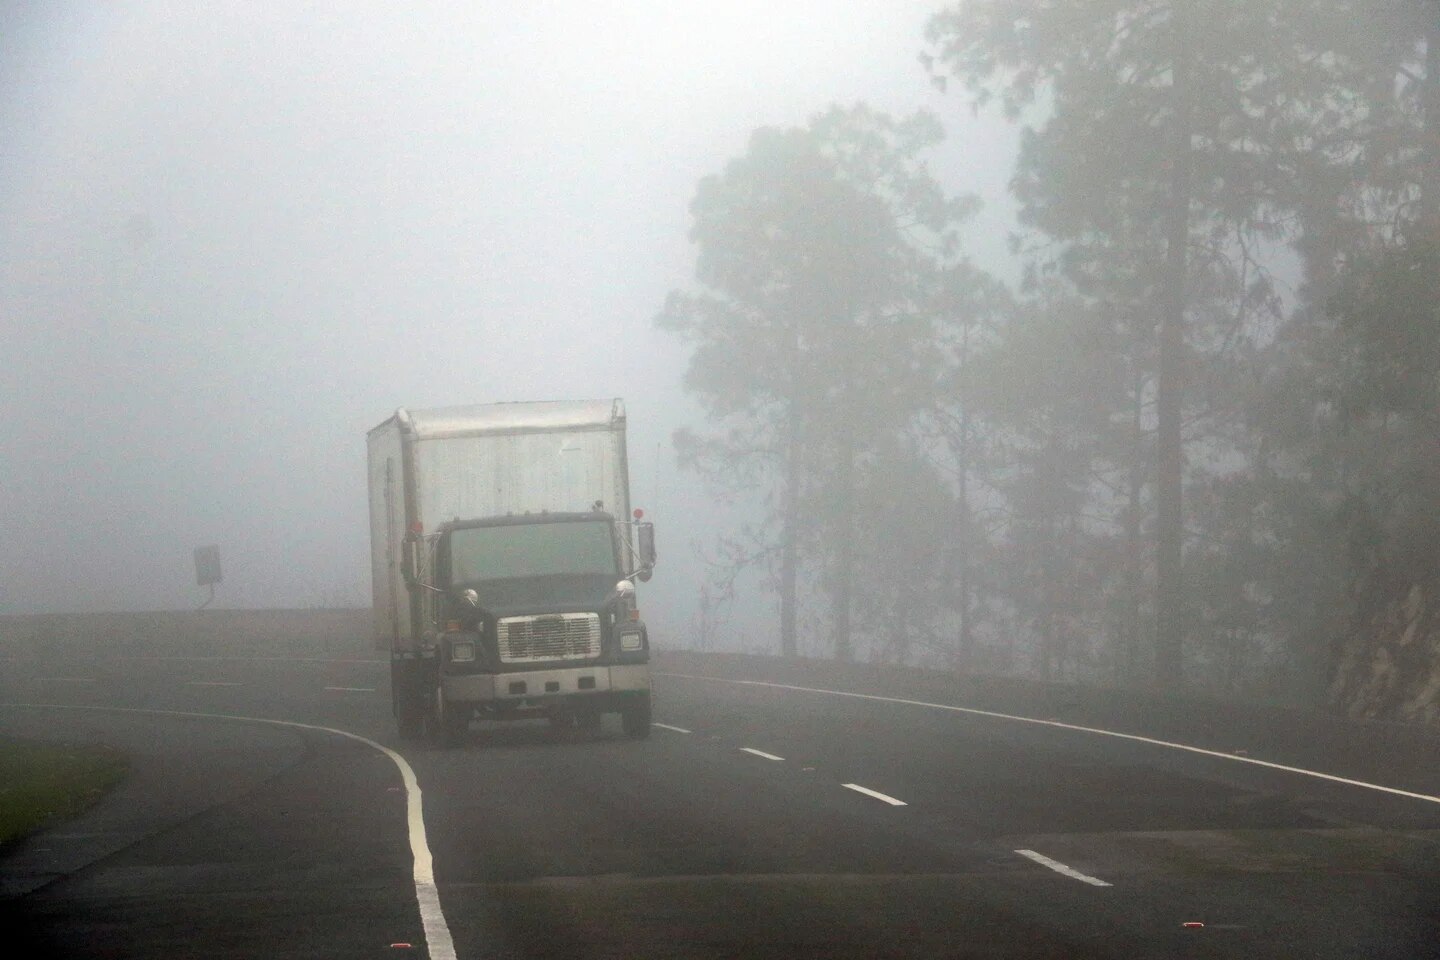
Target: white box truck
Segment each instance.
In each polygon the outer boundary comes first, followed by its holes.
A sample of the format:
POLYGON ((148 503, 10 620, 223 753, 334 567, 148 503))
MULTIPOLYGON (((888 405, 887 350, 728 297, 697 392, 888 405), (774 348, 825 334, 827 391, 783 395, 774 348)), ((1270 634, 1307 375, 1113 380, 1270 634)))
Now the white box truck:
POLYGON ((392 706, 402 737, 454 742, 476 716, 496 720, 547 717, 555 724, 597 726, 603 713, 619 713, 625 734, 640 739, 649 733, 651 704, 648 633, 637 608, 634 580, 648 581, 655 561, 653 526, 630 510, 623 401, 505 403, 420 410, 401 409, 367 434, 374 626, 376 645, 390 650, 392 706))

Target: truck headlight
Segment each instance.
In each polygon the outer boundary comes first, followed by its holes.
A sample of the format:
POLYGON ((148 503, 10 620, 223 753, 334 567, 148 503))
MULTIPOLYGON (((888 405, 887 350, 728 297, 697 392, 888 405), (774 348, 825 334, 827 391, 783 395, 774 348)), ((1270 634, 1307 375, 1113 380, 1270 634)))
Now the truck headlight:
POLYGON ((620 634, 620 646, 622 651, 637 651, 643 649, 643 643, 641 634, 637 632, 628 632, 620 634))
POLYGON ((469 640, 453 642, 450 648, 450 658, 452 662, 473 662, 476 658, 476 646, 474 642, 469 640))

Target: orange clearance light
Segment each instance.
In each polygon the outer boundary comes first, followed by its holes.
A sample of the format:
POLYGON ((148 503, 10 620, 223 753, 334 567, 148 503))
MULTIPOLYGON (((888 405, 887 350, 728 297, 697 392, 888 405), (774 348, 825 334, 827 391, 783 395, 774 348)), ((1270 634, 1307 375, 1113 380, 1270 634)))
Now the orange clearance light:
POLYGON ((461 621, 457 620, 451 620, 446 622, 446 632, 459 632, 461 628, 461 621))
POLYGON ((644 510, 636 507, 633 511, 633 516, 635 520, 639 520, 643 518, 644 514, 644 510))

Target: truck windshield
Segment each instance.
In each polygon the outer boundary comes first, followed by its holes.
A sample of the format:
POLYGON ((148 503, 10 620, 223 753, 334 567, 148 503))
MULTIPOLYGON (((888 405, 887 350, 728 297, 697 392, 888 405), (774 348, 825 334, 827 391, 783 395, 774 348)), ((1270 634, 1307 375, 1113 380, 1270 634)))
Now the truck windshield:
POLYGON ((450 534, 450 581, 457 584, 477 581, 542 576, 589 574, 616 575, 617 565, 610 522, 602 521, 575 521, 460 528, 450 534))

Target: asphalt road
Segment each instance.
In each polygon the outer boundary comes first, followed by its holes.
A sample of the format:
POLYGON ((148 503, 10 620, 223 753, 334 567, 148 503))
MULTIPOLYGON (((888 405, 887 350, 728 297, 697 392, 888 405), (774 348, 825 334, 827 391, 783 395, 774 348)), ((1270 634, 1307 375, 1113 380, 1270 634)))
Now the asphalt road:
MULTIPOLYGON (((415 957, 426 954, 402 767, 377 747, 396 749, 417 778, 444 926, 459 958, 524 957, 1247 957, 1440 957, 1440 803, 1093 732, 897 701, 895 682, 872 700, 794 689, 840 687, 833 677, 769 687, 699 657, 660 660, 655 731, 646 742, 624 740, 614 717, 598 735, 552 732, 540 724, 476 728, 461 748, 442 750, 398 742, 388 714, 387 665, 365 653, 347 657, 10 659, 0 664, 0 734, 115 743, 135 758, 130 781, 89 813, 8 851, 0 863, 0 921, 10 955, 70 957, 415 957), (370 745, 316 726, 370 738, 370 745)), ((1400 759, 1409 779, 1387 785, 1440 794, 1400 759)), ((1150 733, 1132 716, 1128 733, 1150 733)))

